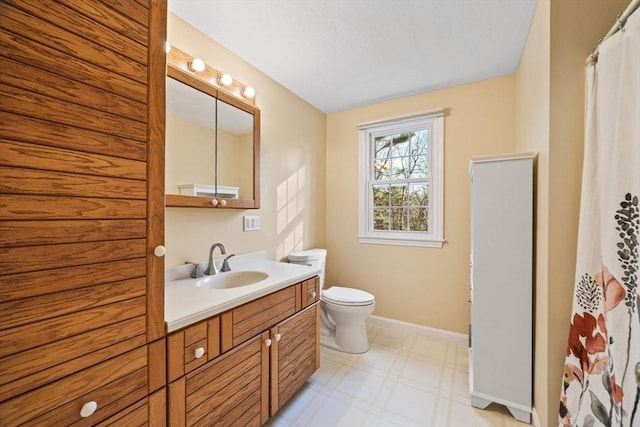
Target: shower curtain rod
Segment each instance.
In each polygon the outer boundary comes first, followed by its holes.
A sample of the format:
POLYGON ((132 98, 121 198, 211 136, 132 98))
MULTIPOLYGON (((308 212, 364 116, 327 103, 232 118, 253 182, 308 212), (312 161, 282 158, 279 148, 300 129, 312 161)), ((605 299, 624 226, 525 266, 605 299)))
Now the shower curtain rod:
POLYGON ((640 0, 631 0, 631 1, 624 11, 618 14, 616 22, 602 39, 600 39, 597 45, 587 59, 587 63, 597 62, 600 44, 607 39, 617 32, 624 28, 627 19, 634 11, 640 7, 640 0))

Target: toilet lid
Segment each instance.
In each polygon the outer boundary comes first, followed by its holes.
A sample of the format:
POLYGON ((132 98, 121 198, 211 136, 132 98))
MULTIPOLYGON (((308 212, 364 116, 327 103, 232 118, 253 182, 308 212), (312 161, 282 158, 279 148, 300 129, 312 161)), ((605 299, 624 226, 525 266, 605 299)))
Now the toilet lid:
POLYGON ((321 297, 325 301, 341 305, 368 305, 374 302, 374 296, 368 292, 356 289, 344 287, 332 286, 332 287, 322 292, 321 297))

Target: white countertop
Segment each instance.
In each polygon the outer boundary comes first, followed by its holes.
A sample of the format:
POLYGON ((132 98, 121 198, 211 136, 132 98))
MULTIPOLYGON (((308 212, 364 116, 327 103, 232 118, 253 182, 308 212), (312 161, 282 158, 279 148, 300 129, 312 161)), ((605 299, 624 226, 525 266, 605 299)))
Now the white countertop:
MULTIPOLYGON (((190 278, 192 266, 186 265, 168 268, 165 273, 165 319, 167 332, 171 332, 258 298, 317 275, 321 272, 318 268, 304 265, 286 263, 268 260, 264 252, 237 255, 229 259, 230 272, 245 271, 260 271, 268 274, 268 278, 259 282, 245 286, 227 289, 209 289, 201 288, 195 285, 196 279, 190 278)), ((222 259, 217 259, 217 264, 221 265, 222 259)))

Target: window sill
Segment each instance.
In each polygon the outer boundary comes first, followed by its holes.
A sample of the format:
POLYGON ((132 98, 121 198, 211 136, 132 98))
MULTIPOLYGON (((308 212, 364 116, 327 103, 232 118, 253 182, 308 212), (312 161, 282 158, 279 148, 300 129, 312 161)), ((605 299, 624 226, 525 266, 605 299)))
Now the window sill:
POLYGON ((368 244, 390 245, 401 246, 425 247, 434 248, 442 248, 445 241, 444 239, 407 238, 392 237, 359 235, 357 236, 359 243, 368 244))

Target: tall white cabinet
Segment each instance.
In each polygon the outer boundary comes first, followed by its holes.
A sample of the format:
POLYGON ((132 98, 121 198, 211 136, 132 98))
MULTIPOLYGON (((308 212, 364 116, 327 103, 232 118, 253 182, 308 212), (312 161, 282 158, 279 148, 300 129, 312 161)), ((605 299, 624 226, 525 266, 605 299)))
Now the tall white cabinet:
POLYGON ((471 318, 469 359, 470 367, 470 390, 472 406, 484 408, 493 402, 506 406, 515 418, 531 424, 532 400, 532 334, 533 214, 533 153, 520 154, 472 158, 470 164, 471 188, 471 318))

